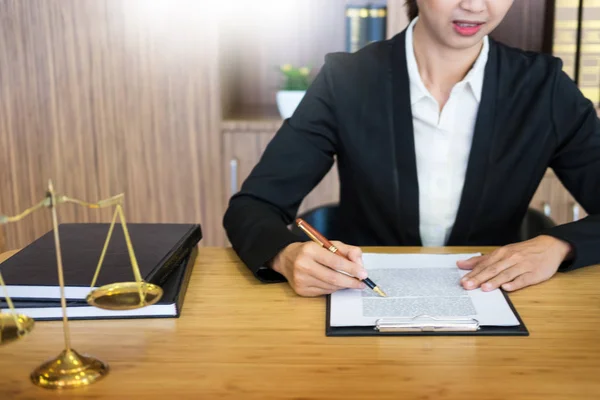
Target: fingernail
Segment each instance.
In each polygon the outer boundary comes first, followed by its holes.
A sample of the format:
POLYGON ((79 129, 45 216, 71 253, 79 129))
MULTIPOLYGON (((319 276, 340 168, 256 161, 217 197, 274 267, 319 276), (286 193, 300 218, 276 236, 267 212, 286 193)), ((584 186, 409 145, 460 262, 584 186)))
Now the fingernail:
POLYGON ((474 282, 472 281, 467 281, 466 284, 467 287, 472 287, 474 286, 474 282))
POLYGON ((510 284, 505 284, 501 286, 503 287, 502 288, 506 290, 509 290, 511 286, 510 284))
POLYGON ((361 270, 358 275, 359 279, 366 279, 368 276, 367 272, 365 271, 367 270, 361 270))
POLYGON ((487 283, 483 285, 482 284, 482 289, 485 291, 491 290, 492 289, 492 285, 487 283))
POLYGON ((360 286, 360 288, 364 290, 365 288, 366 290, 366 285, 363 283, 361 283, 360 286))

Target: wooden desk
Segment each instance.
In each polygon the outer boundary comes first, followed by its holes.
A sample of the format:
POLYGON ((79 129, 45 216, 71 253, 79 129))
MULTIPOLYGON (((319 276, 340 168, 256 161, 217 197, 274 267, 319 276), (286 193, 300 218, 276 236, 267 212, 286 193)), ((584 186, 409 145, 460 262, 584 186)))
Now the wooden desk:
MULTIPOLYGON (((296 297, 286 284, 262 285, 254 279, 231 250, 201 247, 181 318, 171 319, 71 322, 72 342, 76 350, 94 355, 110 364, 111 372, 105 379, 83 390, 55 392, 37 388, 28 381, 29 373, 40 363, 58 354, 63 346, 61 324, 57 322, 39 322, 30 337, 0 348, 0 399, 110 398, 115 399, 261 399, 275 398, 298 399, 505 399, 599 399, 600 393, 600 267, 591 267, 558 276, 547 282, 510 295, 530 331, 530 337, 385 337, 327 338, 324 333, 325 299, 296 297)), ((455 249, 451 251, 480 251, 485 249, 455 249)), ((408 252, 423 251, 415 248, 404 248, 408 252)))

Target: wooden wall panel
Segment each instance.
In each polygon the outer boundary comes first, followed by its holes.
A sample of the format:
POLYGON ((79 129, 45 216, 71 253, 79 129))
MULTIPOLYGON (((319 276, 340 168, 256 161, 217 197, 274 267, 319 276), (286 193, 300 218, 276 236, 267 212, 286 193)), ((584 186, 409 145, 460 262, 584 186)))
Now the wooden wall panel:
MULTIPOLYGON (((213 62, 218 45, 216 24, 204 3, 191 0, 3 0, 0 15, 0 213, 14 214, 43 198, 48 178, 53 178, 57 191, 92 202, 124 191, 126 195, 125 211, 129 222, 198 222, 204 226, 204 244, 217 243, 221 230, 222 202, 221 171, 213 166, 220 164, 220 108, 216 66, 213 62)), ((50 229, 48 213, 41 211, 22 222, 5 227, 8 249, 22 246, 50 229)), ((68 204, 59 209, 59 220, 83 222, 109 221, 110 211, 87 211, 68 204)))

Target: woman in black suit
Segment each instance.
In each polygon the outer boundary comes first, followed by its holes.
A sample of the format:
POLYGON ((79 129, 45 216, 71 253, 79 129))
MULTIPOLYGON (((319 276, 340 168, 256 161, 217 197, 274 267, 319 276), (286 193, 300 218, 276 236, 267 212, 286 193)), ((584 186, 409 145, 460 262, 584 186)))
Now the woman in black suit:
POLYGON ((234 250, 259 279, 269 282, 287 280, 299 295, 314 296, 330 293, 339 289, 364 287, 360 282, 333 270, 342 270, 361 278, 367 275, 362 266, 360 249, 351 245, 464 245, 502 245, 491 254, 459 262, 458 267, 471 270, 461 282, 466 289, 492 290, 499 287, 511 291, 549 279, 560 269, 565 271, 600 262, 600 123, 593 106, 562 71, 561 61, 551 56, 522 51, 498 43, 487 36, 503 20, 513 0, 412 0, 408 2, 412 22, 408 28, 391 39, 370 45, 353 54, 331 53, 293 116, 285 121, 238 194, 232 198, 223 222, 234 250), (331 167, 336 156, 340 179, 341 242, 336 244, 353 261, 347 261, 290 232, 286 226, 292 222, 303 199, 331 167), (551 229, 536 238, 517 244, 519 228, 531 199, 548 166, 552 169, 590 215, 585 219, 551 229))

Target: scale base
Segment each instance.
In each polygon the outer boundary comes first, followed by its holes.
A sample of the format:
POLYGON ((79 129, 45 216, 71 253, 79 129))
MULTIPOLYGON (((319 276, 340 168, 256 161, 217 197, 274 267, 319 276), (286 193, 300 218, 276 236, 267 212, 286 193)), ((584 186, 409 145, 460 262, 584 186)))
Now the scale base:
POLYGON ((87 386, 95 382, 105 376, 109 372, 109 367, 103 362, 92 357, 79 355, 76 351, 69 349, 62 352, 58 357, 43 364, 34 370, 31 375, 31 379, 33 383, 41 387, 49 389, 60 389, 75 388, 87 386))

